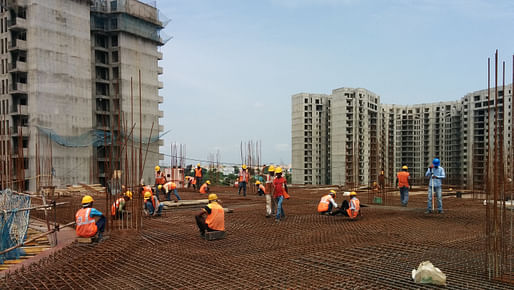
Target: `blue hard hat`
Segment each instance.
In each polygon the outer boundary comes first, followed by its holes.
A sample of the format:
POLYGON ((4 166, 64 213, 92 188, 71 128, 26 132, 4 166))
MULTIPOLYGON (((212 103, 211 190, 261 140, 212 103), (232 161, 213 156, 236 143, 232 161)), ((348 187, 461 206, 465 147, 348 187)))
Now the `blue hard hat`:
POLYGON ((440 161, 439 158, 434 158, 432 163, 433 163, 434 166, 439 166, 440 165, 440 161))

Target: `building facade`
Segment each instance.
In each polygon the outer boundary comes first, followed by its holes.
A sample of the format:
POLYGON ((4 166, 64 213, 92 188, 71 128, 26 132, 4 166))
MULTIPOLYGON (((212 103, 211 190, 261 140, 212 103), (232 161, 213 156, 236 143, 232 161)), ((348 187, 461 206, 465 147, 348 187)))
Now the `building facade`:
MULTIPOLYGON (((378 180, 378 176, 383 170, 387 184, 394 185, 396 173, 404 165, 408 165, 413 184, 426 184, 425 173, 433 158, 437 157, 441 159, 447 175, 445 183, 468 187, 482 186, 485 176, 484 164, 487 153, 487 109, 494 116, 495 109, 494 96, 491 97, 490 106, 487 106, 487 89, 468 94, 458 101, 411 105, 399 105, 381 104, 379 96, 365 89, 342 88, 333 90, 331 95, 301 93, 292 96, 292 150, 293 184, 335 184, 349 186, 368 185, 378 180)), ((511 136, 512 85, 505 87, 505 99, 503 89, 499 88, 498 99, 499 120, 502 125, 505 117, 504 136, 510 140, 511 136)))
MULTIPOLYGON (((0 161, 2 188, 9 187, 21 190, 33 190, 42 185, 64 185, 82 183, 105 183, 111 172, 122 169, 120 141, 126 136, 122 122, 131 121, 129 116, 132 110, 137 117, 133 138, 151 140, 148 152, 157 152, 161 142, 156 136, 164 129, 158 124, 162 113, 157 106, 163 102, 157 91, 163 87, 157 76, 163 71, 157 64, 162 55, 158 49, 163 43, 158 34, 163 27, 156 8, 135 0, 100 1, 80 0, 1 0, 0 29, 1 47, 1 93, 0 161), (142 118, 139 122, 139 95, 142 95, 142 118), (153 123, 153 138, 148 138, 153 123), (134 99, 131 107, 131 95, 134 99)), ((152 167, 162 158, 159 154, 148 153, 144 176, 152 177, 152 167)))

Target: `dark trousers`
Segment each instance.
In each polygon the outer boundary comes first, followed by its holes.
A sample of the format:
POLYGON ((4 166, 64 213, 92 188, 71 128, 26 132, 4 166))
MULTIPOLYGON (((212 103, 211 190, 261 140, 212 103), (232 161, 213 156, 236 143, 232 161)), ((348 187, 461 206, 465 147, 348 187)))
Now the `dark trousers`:
POLYGON ((210 229, 206 223, 205 220, 204 216, 195 216, 195 219, 198 227, 201 234, 204 235, 206 231, 213 231, 215 230, 210 229))
POLYGON ((349 209, 349 202, 346 200, 344 200, 341 206, 341 208, 331 214, 334 215, 341 214, 348 217, 347 209, 349 209))
POLYGON ((247 182, 244 181, 239 183, 238 195, 240 195, 241 189, 243 189, 244 195, 245 197, 246 195, 246 186, 247 182))
POLYGON ((98 221, 96 223, 97 229, 97 233, 103 233, 105 229, 105 223, 106 221, 105 216, 102 215, 98 221))
POLYGON ((195 177, 196 181, 195 190, 199 190, 202 184, 202 177, 195 177))

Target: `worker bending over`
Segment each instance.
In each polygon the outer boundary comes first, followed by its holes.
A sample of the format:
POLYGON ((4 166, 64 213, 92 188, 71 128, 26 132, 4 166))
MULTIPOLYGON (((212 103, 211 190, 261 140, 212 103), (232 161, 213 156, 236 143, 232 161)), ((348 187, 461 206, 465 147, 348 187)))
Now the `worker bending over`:
POLYGON ((209 203, 195 216, 195 219, 199 229, 201 235, 204 236, 206 231, 225 231, 224 222, 224 209, 220 204, 217 195, 212 193, 213 194, 209 194, 208 199, 209 203))
POLYGON ((147 192, 144 197, 145 212, 150 216, 160 216, 162 211, 163 205, 164 204, 161 204, 156 196, 151 194, 147 192))
POLYGON ((329 194, 326 195, 322 197, 318 205, 318 210, 317 208, 318 213, 322 214, 330 214, 332 213, 332 209, 337 208, 338 208, 338 206, 334 199, 336 196, 336 191, 334 190, 330 190, 329 194))
POLYGON ((332 213, 332 215, 334 215, 341 214, 350 218, 353 219, 360 215, 360 202, 358 198, 357 197, 357 193, 355 192, 351 192, 350 195, 350 203, 346 200, 344 200, 342 204, 340 209, 337 211, 332 213))
POLYGON ((75 215, 76 229, 76 233, 78 237, 87 238, 94 237, 98 232, 97 241, 101 241, 105 227, 105 218, 103 214, 92 206, 94 201, 90 195, 87 195, 82 198, 82 208, 77 211, 75 215))
POLYGON ((125 203, 132 199, 132 192, 128 191, 126 191, 123 195, 123 196, 117 199, 111 206, 111 215, 113 219, 118 219, 123 217, 123 215, 127 213, 125 203))
POLYGON ((178 194, 175 182, 169 181, 167 183, 163 185, 164 190, 166 195, 166 200, 170 201, 171 199, 171 192, 173 191, 176 201, 181 200, 180 196, 178 194))
POLYGON ((239 172, 239 182, 238 195, 240 195, 241 191, 242 188, 243 190, 243 195, 246 196, 246 186, 250 176, 246 165, 242 165, 242 169, 239 172))
POLYGON ((257 194, 260 196, 264 195, 265 193, 266 195, 266 189, 262 184, 260 181, 256 181, 255 183, 257 191, 257 194))
POLYGON ((210 191, 209 185, 211 184, 210 180, 208 180, 200 187, 200 191, 198 191, 202 194, 208 194, 210 191))

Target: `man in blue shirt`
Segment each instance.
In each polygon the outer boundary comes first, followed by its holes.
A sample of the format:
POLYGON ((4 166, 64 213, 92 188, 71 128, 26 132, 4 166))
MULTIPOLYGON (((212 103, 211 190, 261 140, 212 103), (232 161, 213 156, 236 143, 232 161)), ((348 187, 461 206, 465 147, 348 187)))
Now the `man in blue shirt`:
POLYGON ((438 158, 434 158, 432 164, 428 169, 425 175, 430 178, 428 189, 428 198, 427 211, 424 213, 432 213, 432 197, 433 193, 432 190, 434 190, 436 194, 437 202, 437 207, 438 213, 443 213, 442 200, 442 180, 446 177, 445 173, 444 168, 440 166, 440 161, 438 158))

